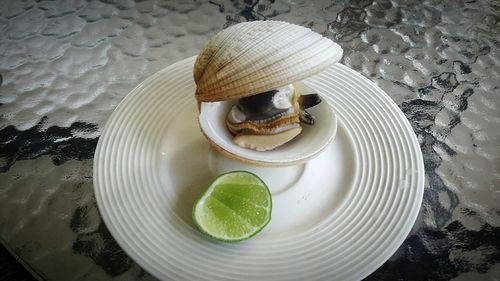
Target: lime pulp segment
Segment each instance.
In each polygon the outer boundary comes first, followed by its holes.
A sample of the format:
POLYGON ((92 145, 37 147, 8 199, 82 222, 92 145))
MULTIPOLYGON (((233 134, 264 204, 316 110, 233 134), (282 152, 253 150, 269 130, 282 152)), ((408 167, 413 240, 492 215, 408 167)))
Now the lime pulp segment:
POLYGON ((272 201, 270 192, 264 182, 254 174, 248 172, 238 171, 224 174, 218 177, 210 186, 194 206, 193 211, 193 220, 201 231, 218 240, 227 241, 240 241, 251 237, 260 231, 263 227, 267 225, 271 217, 272 201))

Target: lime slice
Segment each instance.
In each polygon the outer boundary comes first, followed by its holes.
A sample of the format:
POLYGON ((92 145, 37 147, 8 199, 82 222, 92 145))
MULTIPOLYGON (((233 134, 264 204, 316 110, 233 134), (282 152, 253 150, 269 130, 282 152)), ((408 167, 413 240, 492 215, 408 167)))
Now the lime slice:
POLYGON ((217 240, 228 242, 234 242, 244 240, 249 238, 256 234, 268 224, 271 218, 272 202, 270 191, 262 180, 254 174, 243 171, 235 171, 220 175, 211 185, 207 190, 195 204, 193 208, 193 219, 198 228, 204 233, 217 240))

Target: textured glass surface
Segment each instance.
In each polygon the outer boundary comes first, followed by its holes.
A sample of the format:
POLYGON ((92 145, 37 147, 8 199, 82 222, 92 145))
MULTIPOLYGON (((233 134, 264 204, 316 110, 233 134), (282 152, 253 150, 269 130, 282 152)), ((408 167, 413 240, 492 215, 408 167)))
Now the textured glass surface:
POLYGON ((86 1, 82 0, 52 1, 20 1, 0 0, 0 238, 34 273, 48 280, 155 280, 121 250, 103 224, 97 209, 92 184, 92 158, 103 125, 122 98, 136 85, 150 75, 174 62, 196 54, 210 36, 223 28, 242 21, 271 19, 287 21, 309 27, 338 42, 345 49, 342 63, 358 71, 384 89, 398 105, 412 125, 421 145, 426 169, 425 194, 420 216, 412 232, 394 256, 366 280, 498 280, 500 276, 500 36, 500 3, 496 0, 450 1, 222 1, 86 1))

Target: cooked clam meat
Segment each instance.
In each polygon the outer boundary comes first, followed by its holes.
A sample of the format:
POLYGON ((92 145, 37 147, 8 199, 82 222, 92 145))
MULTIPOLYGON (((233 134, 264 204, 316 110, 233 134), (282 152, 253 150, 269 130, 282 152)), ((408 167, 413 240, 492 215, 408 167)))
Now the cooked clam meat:
POLYGON ((289 141, 298 135, 302 131, 301 122, 310 125, 314 125, 314 117, 309 113, 305 109, 316 105, 321 102, 320 96, 316 94, 304 95, 299 94, 296 86, 292 84, 259 94, 239 99, 232 107, 227 115, 226 122, 228 128, 234 136, 234 141, 240 146, 262 151, 272 149, 289 141))

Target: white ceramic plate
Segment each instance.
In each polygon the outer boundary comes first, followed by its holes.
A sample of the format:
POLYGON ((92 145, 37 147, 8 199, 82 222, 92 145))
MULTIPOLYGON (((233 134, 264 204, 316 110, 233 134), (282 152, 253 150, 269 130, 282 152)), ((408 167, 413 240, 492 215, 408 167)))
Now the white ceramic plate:
POLYGON ((195 87, 192 78, 193 57, 170 66, 149 78, 130 93, 112 114, 99 140, 94 159, 94 188, 100 212, 111 233, 124 250, 146 270, 162 280, 359 280, 373 272, 393 254, 408 234, 417 216, 423 195, 424 173, 423 161, 417 140, 406 118, 390 98, 372 82, 345 66, 338 64, 306 81, 331 104, 338 118, 337 136, 320 155, 305 164, 283 168, 253 168, 227 159, 211 151, 197 124, 197 110, 193 95, 195 87), (194 201, 208 185, 215 174, 232 169, 249 169, 263 177, 270 187, 273 195, 273 217, 269 225, 258 235, 249 240, 233 244, 220 243, 209 240, 196 230, 191 219, 191 209, 194 201))

